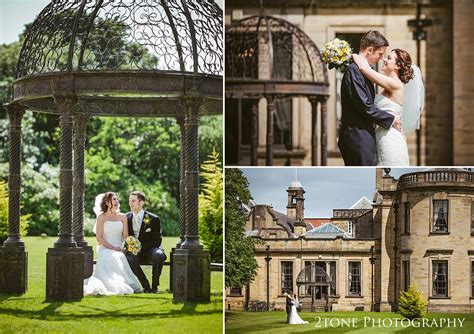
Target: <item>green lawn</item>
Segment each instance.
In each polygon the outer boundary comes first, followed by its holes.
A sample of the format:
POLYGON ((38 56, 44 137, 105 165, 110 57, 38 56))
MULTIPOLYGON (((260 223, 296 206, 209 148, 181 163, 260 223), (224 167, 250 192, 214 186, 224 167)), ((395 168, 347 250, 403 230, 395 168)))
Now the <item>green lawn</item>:
MULTIPOLYGON (((28 292, 21 296, 12 296, 0 293, 0 333, 125 333, 129 332, 138 333, 222 333, 222 299, 223 276, 221 272, 212 272, 211 281, 211 303, 207 304, 187 303, 173 303, 172 293, 166 292, 155 294, 139 294, 124 296, 88 296, 77 302, 49 302, 45 300, 45 273, 47 248, 52 247, 57 237, 42 238, 38 237, 24 237, 28 252, 28 292)), ((160 289, 164 290, 169 288, 169 266, 165 266, 162 273, 160 289)), ((178 239, 168 237, 163 239, 163 246, 168 253, 176 243, 178 239)), ((97 244, 94 238, 87 238, 88 243, 95 248, 97 244)), ((151 281, 151 266, 145 266, 147 276, 151 281)))
POLYGON ((390 323, 388 319, 403 318, 399 315, 394 313, 344 312, 317 313, 303 312, 300 315, 302 319, 308 321, 308 324, 300 325, 286 325, 286 314, 284 311, 276 312, 252 312, 226 311, 225 315, 226 319, 226 333, 272 333, 270 334, 295 332, 304 333, 399 333, 435 333, 440 334, 445 333, 468 334, 474 333, 474 314, 429 314, 428 319, 430 324, 435 318, 439 326, 440 318, 450 318, 452 322, 454 318, 466 318, 461 329, 458 322, 458 328, 449 327, 448 329, 446 323, 442 328, 428 327, 421 328, 394 326, 390 327, 390 323), (346 321, 348 325, 344 326, 342 320, 350 318, 356 318, 356 324, 346 321), (364 324, 364 317, 371 317, 366 326, 364 324), (324 327, 325 318, 329 325, 324 327), (385 325, 383 325, 383 319, 387 319, 385 325), (381 326, 377 326, 379 319, 381 326), (375 327, 371 322, 375 321, 375 327), (316 319, 320 317, 320 322, 316 319), (332 320, 332 325, 328 322, 332 320))

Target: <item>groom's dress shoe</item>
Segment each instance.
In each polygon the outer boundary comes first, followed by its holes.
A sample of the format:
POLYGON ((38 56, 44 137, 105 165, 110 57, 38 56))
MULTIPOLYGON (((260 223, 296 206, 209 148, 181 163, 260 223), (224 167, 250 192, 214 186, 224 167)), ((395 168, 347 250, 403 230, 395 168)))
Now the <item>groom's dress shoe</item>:
POLYGON ((148 286, 148 288, 144 288, 143 292, 146 293, 152 293, 152 288, 151 290, 148 286))
POLYGON ((151 289, 151 293, 158 293, 159 291, 158 287, 152 287, 151 289))

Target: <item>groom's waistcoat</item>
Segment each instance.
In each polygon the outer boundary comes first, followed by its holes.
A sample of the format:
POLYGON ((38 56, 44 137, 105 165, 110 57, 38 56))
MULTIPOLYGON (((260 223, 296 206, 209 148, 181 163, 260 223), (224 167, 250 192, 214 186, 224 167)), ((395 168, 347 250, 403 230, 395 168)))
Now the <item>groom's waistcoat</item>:
MULTIPOLYGON (((143 219, 142 220, 138 238, 142 245, 142 251, 155 247, 160 247, 162 240, 162 234, 161 223, 160 218, 156 215, 150 212, 144 211, 143 219), (148 223, 145 223, 145 218, 147 219, 148 223)), ((128 222, 128 229, 129 235, 134 236, 133 225, 133 212, 129 212, 126 214, 128 222)))

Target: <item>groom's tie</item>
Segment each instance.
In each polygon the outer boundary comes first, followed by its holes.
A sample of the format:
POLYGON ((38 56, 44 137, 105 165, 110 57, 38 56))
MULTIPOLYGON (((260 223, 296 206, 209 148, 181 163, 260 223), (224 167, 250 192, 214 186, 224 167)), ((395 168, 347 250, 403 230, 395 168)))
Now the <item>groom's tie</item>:
POLYGON ((138 221, 138 215, 134 213, 133 212, 132 220, 133 226, 132 226, 133 228, 132 229, 135 235, 135 237, 138 237, 139 226, 138 221))

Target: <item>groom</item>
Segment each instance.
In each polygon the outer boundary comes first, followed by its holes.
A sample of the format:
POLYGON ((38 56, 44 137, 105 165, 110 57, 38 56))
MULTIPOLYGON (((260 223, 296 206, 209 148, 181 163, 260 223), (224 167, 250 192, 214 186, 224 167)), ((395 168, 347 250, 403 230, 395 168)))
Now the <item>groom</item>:
POLYGON ((290 297, 292 293, 291 291, 287 291, 286 296, 286 303, 285 307, 286 309, 287 319, 286 323, 289 324, 290 315, 291 311, 292 304, 290 303, 292 302, 291 297, 290 297))
POLYGON ((141 243, 141 250, 138 255, 126 254, 127 259, 133 272, 141 283, 145 293, 158 293, 159 280, 164 263, 167 257, 161 245, 162 239, 162 233, 160 220, 158 216, 143 209, 145 202, 145 196, 143 192, 139 191, 133 191, 129 197, 129 204, 131 211, 126 214, 128 222, 128 231, 130 236, 135 236, 141 243), (152 283, 151 287, 140 265, 140 264, 152 262, 152 283))
MULTIPOLYGON (((339 135, 338 145, 346 166, 376 166, 376 160, 375 124, 387 129, 392 126, 398 130, 401 130, 401 120, 400 116, 394 116, 386 111, 380 110, 374 106, 375 91, 374 84, 363 76, 356 64, 352 62, 343 76, 341 87, 341 96, 342 112, 341 129, 339 135)), ((375 65, 384 55, 386 48, 389 44, 385 37, 379 31, 369 31, 361 38, 359 55, 363 56, 370 65, 375 65)))

